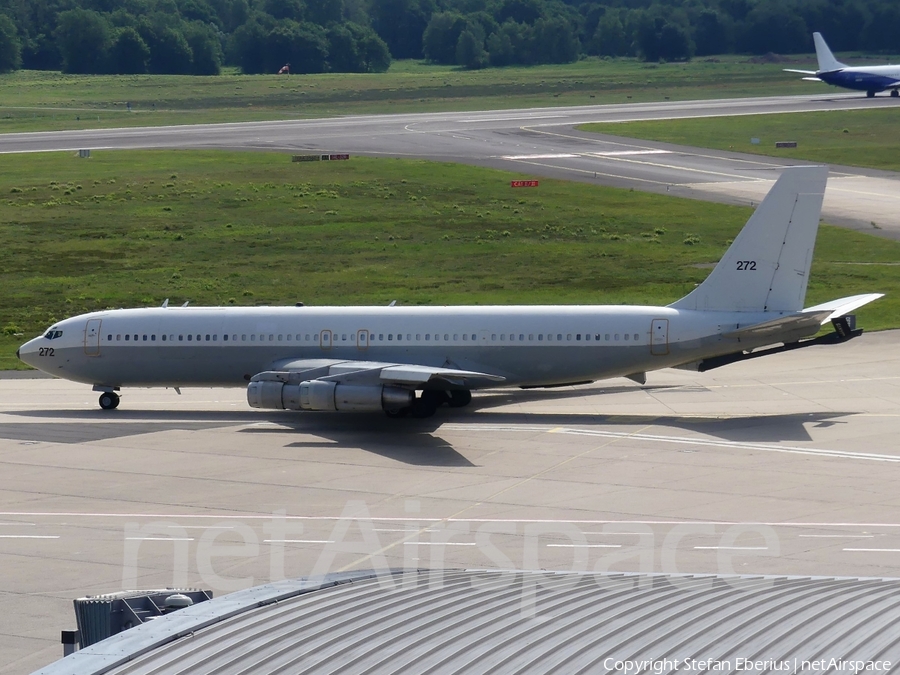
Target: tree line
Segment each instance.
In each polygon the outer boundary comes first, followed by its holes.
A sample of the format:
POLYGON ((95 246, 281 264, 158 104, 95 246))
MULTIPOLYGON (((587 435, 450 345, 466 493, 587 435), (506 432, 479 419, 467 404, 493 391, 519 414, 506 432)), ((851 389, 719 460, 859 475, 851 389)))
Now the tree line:
POLYGON ((811 31, 822 31, 834 50, 900 51, 900 4, 893 0, 608 0, 601 2, 570 0, 0 0, 0 73, 23 68, 82 73, 129 73, 218 74, 224 64, 238 66, 245 73, 274 73, 289 63, 290 72, 383 72, 394 59, 421 59, 473 69, 491 66, 572 62, 585 55, 638 57, 648 61, 675 60, 729 53, 811 53, 811 31))

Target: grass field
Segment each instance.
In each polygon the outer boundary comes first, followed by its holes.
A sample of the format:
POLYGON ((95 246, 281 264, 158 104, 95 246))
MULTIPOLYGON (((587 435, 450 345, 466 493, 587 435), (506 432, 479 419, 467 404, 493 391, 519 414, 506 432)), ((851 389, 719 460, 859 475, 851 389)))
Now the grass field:
POLYGON ((807 160, 828 163, 900 171, 900 135, 897 131, 900 120, 900 104, 896 107, 868 110, 838 111, 792 114, 781 114, 606 124, 582 125, 582 130, 693 146, 807 160), (774 148, 777 141, 798 141, 797 149, 774 148), (758 145, 750 142, 753 137, 761 140, 758 145))
MULTIPOLYGON (((282 154, 166 151, 96 152, 88 161, 62 153, 9 156, 0 166, 0 281, 0 369, 16 367, 15 348, 57 319, 101 308, 183 303, 200 304, 385 304, 395 299, 404 304, 668 303, 687 293, 707 272, 749 216, 749 209, 544 179, 536 189, 511 189, 509 180, 523 176, 481 168, 416 161, 356 158, 346 162, 294 163, 282 154)), ((869 291, 887 292, 890 296, 860 311, 860 324, 870 329, 900 326, 900 244, 832 227, 822 228, 807 303, 869 291)))
MULTIPOLYGON (((611 103, 803 93, 811 92, 810 85, 781 70, 785 63, 757 63, 745 56, 726 56, 681 63, 653 64, 631 59, 587 59, 571 64, 464 71, 454 67, 429 65, 413 61, 398 61, 385 74, 349 74, 244 76, 230 72, 217 77, 166 76, 85 76, 36 71, 21 71, 0 76, 0 132, 283 119, 369 113, 446 111, 611 103)), ((805 65, 810 58, 793 57, 794 65, 805 65)))

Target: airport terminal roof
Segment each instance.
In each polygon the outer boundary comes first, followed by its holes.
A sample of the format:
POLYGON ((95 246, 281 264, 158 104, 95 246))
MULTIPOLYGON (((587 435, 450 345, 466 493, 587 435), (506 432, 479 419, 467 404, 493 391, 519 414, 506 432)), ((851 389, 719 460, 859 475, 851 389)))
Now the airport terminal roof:
POLYGON ((317 581, 300 579, 269 584, 200 603, 109 638, 38 671, 47 675, 183 673, 362 673, 613 672, 617 661, 671 660, 656 672, 685 671, 685 659, 716 660, 721 665, 695 663, 690 672, 768 672, 781 670, 779 662, 822 661, 803 669, 804 673, 841 672, 840 661, 900 661, 900 579, 775 576, 737 576, 460 570, 338 573, 317 581), (769 662, 752 669, 739 659, 769 662))

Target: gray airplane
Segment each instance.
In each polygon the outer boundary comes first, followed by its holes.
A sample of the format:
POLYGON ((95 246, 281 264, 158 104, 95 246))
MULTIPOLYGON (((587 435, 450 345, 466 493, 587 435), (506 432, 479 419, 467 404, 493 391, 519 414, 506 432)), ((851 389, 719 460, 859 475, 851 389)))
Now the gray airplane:
POLYGON ((52 375, 94 386, 102 409, 116 408, 123 387, 244 386, 253 408, 331 411, 384 411, 390 416, 430 417, 441 404, 462 408, 471 401, 471 390, 498 386, 549 387, 623 376, 644 384, 647 371, 676 366, 703 371, 737 361, 814 345, 843 342, 861 334, 848 314, 882 294, 858 295, 803 309, 827 176, 827 167, 788 167, 705 281, 687 296, 667 306, 252 307, 164 307, 99 311, 62 320, 17 350, 20 360, 52 375), (835 332, 814 337, 830 321, 835 332))

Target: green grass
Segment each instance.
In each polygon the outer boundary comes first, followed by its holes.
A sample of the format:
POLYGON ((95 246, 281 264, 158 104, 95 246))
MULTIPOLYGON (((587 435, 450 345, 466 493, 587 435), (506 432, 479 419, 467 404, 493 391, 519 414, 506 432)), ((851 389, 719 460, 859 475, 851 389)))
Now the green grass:
POLYGON ((591 124, 578 127, 586 131, 679 144, 836 164, 900 171, 900 135, 897 130, 900 119, 900 107, 879 109, 788 114, 759 115, 609 124, 591 124), (797 149, 774 148, 777 141, 797 141, 797 149), (761 140, 758 145, 750 143, 753 137, 761 140))
MULTIPOLYGON (((293 163, 283 154, 169 151, 97 152, 88 160, 61 153, 8 156, 0 172, 0 368, 15 368, 14 349, 57 319, 102 308, 158 305, 168 297, 172 304, 332 304, 474 304, 597 303, 666 304, 685 294, 709 272, 700 266, 716 261, 748 217, 750 209, 544 179, 538 188, 512 189, 508 181, 523 176, 494 170, 421 161, 355 158, 344 162, 293 163)), ((900 258, 900 244, 833 227, 822 228, 808 298, 809 304, 866 291, 886 291, 890 296, 860 311, 860 323, 869 329, 900 326, 900 268, 890 265, 846 265, 857 262, 892 263, 900 258)))
MULTIPOLYGON (((244 76, 229 72, 217 77, 168 76, 82 76, 40 71, 20 71, 0 76, 0 132, 103 128, 119 126, 181 124, 320 117, 349 114, 491 109, 612 103, 804 93, 811 92, 811 86, 780 70, 785 64, 754 63, 746 57, 725 56, 682 63, 654 64, 631 59, 586 59, 573 64, 526 67, 494 68, 471 72, 452 67, 429 65, 413 61, 398 61, 385 74, 349 74, 244 76)), ((796 65, 805 65, 808 59, 798 56, 796 65)))

